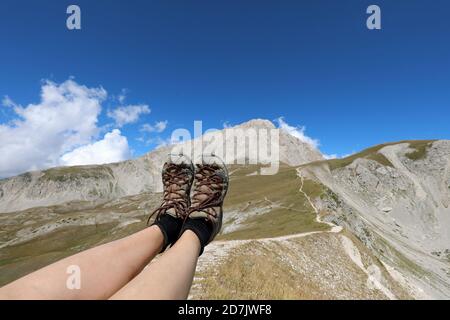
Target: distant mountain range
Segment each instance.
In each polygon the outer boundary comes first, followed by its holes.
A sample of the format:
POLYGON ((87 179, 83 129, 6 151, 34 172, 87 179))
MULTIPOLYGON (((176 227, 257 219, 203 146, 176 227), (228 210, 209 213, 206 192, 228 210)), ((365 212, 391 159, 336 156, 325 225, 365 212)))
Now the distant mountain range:
MULTIPOLYGON (((402 299, 450 298, 450 140, 404 141, 379 145, 345 158, 327 160, 312 146, 278 129, 269 120, 252 120, 230 129, 258 129, 279 130, 280 168, 276 175, 259 175, 260 164, 229 164, 230 188, 226 201, 223 229, 216 241, 209 245, 200 260, 191 294, 191 298, 213 298, 402 299)), ((0 286, 41 266, 89 247, 122 237, 145 227, 146 216, 159 205, 161 197, 160 170, 173 146, 166 146, 135 159, 114 164, 55 168, 27 173, 0 181, 0 286)), ((203 143, 198 139, 190 143, 203 143)))
MULTIPOLYGON (((64 203, 68 201, 93 201, 97 203, 125 196, 134 195, 143 192, 160 192, 162 187, 160 175, 162 166, 173 146, 165 146, 138 158, 122 162, 103 165, 75 166, 71 167, 59 167, 41 171, 28 172, 8 179, 0 180, 0 212, 10 212, 40 206, 46 206, 64 203)), ((324 159, 319 151, 307 144, 302 142, 280 129, 279 135, 280 153, 280 161, 292 165, 297 165, 317 160, 324 159)), ((225 136, 227 131, 235 129, 275 129, 274 125, 269 120, 253 120, 231 128, 225 129, 221 132, 225 136)), ((201 138, 184 143, 187 144, 197 145, 201 138)))

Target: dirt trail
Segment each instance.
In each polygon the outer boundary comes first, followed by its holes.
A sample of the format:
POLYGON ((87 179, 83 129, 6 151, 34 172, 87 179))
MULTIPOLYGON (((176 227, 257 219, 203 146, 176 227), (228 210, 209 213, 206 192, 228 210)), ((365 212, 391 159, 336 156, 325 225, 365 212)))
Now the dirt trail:
MULTIPOLYGON (((311 206, 316 214, 316 221, 327 225, 331 227, 329 231, 316 231, 300 233, 283 236, 263 238, 243 240, 215 241, 205 248, 204 254, 202 256, 199 260, 199 266, 201 269, 201 265, 205 264, 209 265, 212 260, 220 259, 227 255, 229 250, 237 246, 241 245, 246 244, 252 241, 264 242, 275 241, 281 241, 309 236, 311 235, 325 233, 338 233, 342 231, 342 227, 325 221, 321 220, 318 210, 310 198, 303 190, 304 182, 304 178, 300 174, 300 169, 297 169, 299 177, 301 178, 301 185, 298 191, 303 194, 308 201, 311 206)), ((266 197, 266 201, 270 201, 266 197)))
POLYGON ((301 174, 301 168, 297 168, 297 173, 301 180, 301 185, 299 191, 299 192, 303 194, 304 196, 308 201, 310 205, 313 209, 316 215, 316 221, 319 223, 326 224, 331 227, 331 231, 324 231, 316 232, 314 233, 328 232, 335 233, 339 233, 343 228, 332 223, 325 221, 321 220, 320 214, 319 211, 307 193, 303 191, 304 182, 304 178, 301 174))
MULTIPOLYGON (((330 233, 340 233, 343 228, 334 224, 321 219, 319 211, 307 193, 303 190, 304 184, 304 178, 301 174, 301 168, 297 168, 297 173, 301 180, 299 191, 307 200, 316 214, 316 222, 328 225, 330 229, 326 231, 316 231, 300 233, 283 236, 254 239, 242 240, 215 241, 206 247, 204 253, 199 259, 197 267, 197 270, 200 274, 210 267, 216 266, 224 261, 232 250, 239 246, 255 241, 265 243, 272 242, 283 241, 305 237, 317 234, 330 233)), ((381 284, 380 280, 376 277, 363 266, 359 259, 354 258, 359 256, 359 252, 357 248, 353 243, 352 240, 344 235, 341 235, 344 249, 354 263, 367 274, 368 278, 367 283, 375 287, 381 291, 390 299, 396 299, 396 297, 386 288, 381 284)), ((194 279, 193 291, 197 290, 198 286, 195 280, 201 280, 198 278, 194 279)))
MULTIPOLYGON (((381 277, 381 272, 377 266, 372 265, 367 269, 362 262, 360 253, 358 249, 351 239, 343 234, 342 233, 341 238, 342 245, 345 251, 352 261, 354 263, 367 275, 367 285, 377 288, 379 290, 391 300, 396 300, 395 295, 387 288, 382 284, 381 277)), ((303 190, 304 178, 301 174, 301 169, 299 168, 297 169, 298 175, 301 179, 301 186, 299 191, 302 193, 309 202, 311 206, 314 210, 316 214, 316 220, 321 223, 325 223, 331 227, 331 230, 327 232, 338 233, 344 228, 325 221, 321 220, 320 214, 318 210, 307 194, 303 190)))
MULTIPOLYGON (((276 241, 282 241, 304 237, 322 233, 341 233, 342 227, 321 220, 317 209, 307 194, 303 190, 303 186, 304 182, 302 177, 299 175, 301 178, 301 185, 299 190, 306 198, 315 212, 317 222, 326 224, 332 227, 327 231, 316 231, 300 233, 283 236, 254 239, 242 240, 236 240, 214 241, 206 247, 204 252, 198 261, 197 270, 201 272, 207 269, 208 267, 216 265, 226 259, 231 250, 237 247, 248 243, 252 241, 256 241, 264 243, 276 241)), ((265 201, 269 201, 267 197, 265 201)))

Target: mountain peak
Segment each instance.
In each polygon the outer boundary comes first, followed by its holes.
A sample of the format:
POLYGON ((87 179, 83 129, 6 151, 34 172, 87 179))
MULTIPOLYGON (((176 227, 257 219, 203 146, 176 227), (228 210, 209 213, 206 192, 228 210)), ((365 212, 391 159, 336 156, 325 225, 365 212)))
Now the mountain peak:
POLYGON ((241 128, 245 129, 250 128, 261 129, 259 128, 274 129, 276 128, 274 124, 269 120, 265 119, 253 119, 235 126, 233 127, 236 128, 241 128))
MULTIPOLYGON (((0 211, 7 212, 26 209, 31 207, 55 205, 70 201, 86 200, 91 201, 103 200, 103 201, 150 191, 155 192, 161 191, 162 187, 160 172, 167 155, 175 145, 169 145, 152 151, 141 157, 122 162, 100 165, 54 168, 44 171, 37 171, 33 173, 7 179, 0 181, 0 211), (40 192, 45 189, 45 193, 40 192)), ((278 156, 272 159, 276 163, 280 162, 291 166, 295 166, 323 159, 322 154, 310 145, 281 130, 279 131, 278 156)), ((232 127, 238 129, 264 129, 268 130, 277 129, 275 125, 270 120, 262 119, 253 119, 232 127)), ((234 163, 239 163, 243 159, 248 156, 248 152, 237 152, 237 148, 232 148, 234 154, 226 158, 234 163)), ((193 147, 200 142, 204 149, 208 142, 197 138, 181 143, 193 147)), ((226 145, 230 144, 234 145, 239 138, 233 135, 226 135, 222 144, 226 145)), ((232 128, 222 129, 223 132, 232 128)), ((191 153, 191 159, 195 154, 191 153)))

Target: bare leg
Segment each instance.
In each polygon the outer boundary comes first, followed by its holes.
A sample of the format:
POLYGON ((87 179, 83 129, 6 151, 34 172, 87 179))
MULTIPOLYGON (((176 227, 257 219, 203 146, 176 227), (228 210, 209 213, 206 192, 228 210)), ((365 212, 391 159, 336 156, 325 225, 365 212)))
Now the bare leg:
POLYGON ((111 299, 186 299, 190 290, 200 249, 200 242, 196 235, 188 229, 175 244, 156 261, 151 264, 142 272, 124 287, 111 297, 111 299))
POLYGON ((110 297, 138 274, 161 249, 164 241, 161 230, 155 225, 127 237, 82 252, 61 260, 21 278, 5 286, 0 289, 0 299, 106 299, 110 297), (68 274, 68 266, 78 266, 80 271, 80 289, 69 289, 66 283, 71 274, 68 274))

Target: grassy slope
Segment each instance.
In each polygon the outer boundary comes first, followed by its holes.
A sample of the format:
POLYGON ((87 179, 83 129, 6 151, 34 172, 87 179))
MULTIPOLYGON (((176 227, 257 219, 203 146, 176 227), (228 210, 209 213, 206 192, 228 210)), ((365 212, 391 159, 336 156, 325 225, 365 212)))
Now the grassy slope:
MULTIPOLYGON (((241 226, 238 230, 218 236, 218 239, 226 240, 237 239, 251 239, 280 236, 303 232, 324 230, 328 227, 315 221, 315 212, 307 200, 299 191, 301 183, 295 168, 282 165, 277 175, 268 176, 256 175, 248 176, 248 174, 254 172, 258 167, 243 168, 233 173, 230 183, 230 189, 225 202, 225 212, 232 210, 240 210, 243 214, 247 210, 252 210, 256 207, 269 208, 269 213, 251 215, 241 226)), ((305 181, 304 190, 314 198, 323 192, 321 186, 311 181, 305 181)))
MULTIPOLYGON (((2 226, 0 233, 0 241, 12 240, 17 232, 26 227, 25 223, 32 221, 31 227, 40 226, 69 217, 82 219, 83 215, 94 215, 111 211, 122 213, 124 218, 128 216, 138 218, 141 222, 118 228, 120 220, 97 225, 77 226, 68 226, 24 243, 0 249, 0 285, 7 283, 21 276, 59 259, 96 245, 126 236, 145 227, 145 217, 152 208, 142 206, 143 199, 125 200, 115 205, 102 205, 92 208, 87 204, 80 203, 74 205, 78 210, 69 205, 44 208, 35 208, 21 212, 2 215, 0 222, 2 226)), ((253 208, 263 207, 270 208, 267 213, 251 215, 241 224, 240 228, 230 233, 219 235, 218 240, 265 238, 312 231, 325 230, 328 226, 315 222, 315 214, 308 202, 299 191, 300 181, 294 168, 282 165, 278 174, 273 176, 248 175, 259 169, 257 166, 238 167, 233 165, 229 171, 234 172, 231 177, 230 189, 225 204, 225 214, 231 210, 245 212, 253 208)), ((389 166, 388 160, 378 154, 378 150, 390 143, 373 147, 346 158, 318 162, 314 164, 326 162, 334 169, 347 165, 358 158, 365 157, 389 166)), ((425 157, 427 148, 431 145, 432 140, 424 141, 407 141, 414 150, 406 156, 412 159, 419 159, 425 157)), ((322 186, 306 179, 304 189, 312 198, 324 193, 322 186)), ((59 180, 77 173, 70 168, 63 172, 48 171, 48 178, 59 180)), ((158 205, 157 201, 151 205, 158 205)))
POLYGON ((96 179, 106 179, 111 178, 113 174, 111 169, 109 167, 101 166, 73 166, 69 167, 64 167, 54 168, 43 171, 43 176, 40 178, 43 180, 48 180, 61 182, 72 181, 76 179, 89 179, 87 178, 96 179))
MULTIPOLYGON (((16 237, 16 233, 26 228, 34 229, 57 222, 71 220, 69 224, 47 234, 19 244, 0 249, 0 286, 41 267, 82 250, 128 235, 145 227, 145 222, 148 212, 158 205, 159 197, 148 206, 145 202, 149 196, 139 196, 119 200, 114 204, 106 204, 93 207, 88 203, 81 202, 67 205, 31 209, 20 212, 5 214, 0 219, 1 230, 0 241, 5 242, 16 237), (103 217, 109 213, 121 214, 118 218, 111 221, 100 220, 98 225, 75 226, 73 221, 82 221, 93 216, 103 217), (142 221, 123 227, 118 227, 121 221, 132 218, 142 221)), ((231 166, 230 172, 236 170, 231 176, 230 188, 225 203, 225 214, 230 210, 245 210, 260 206, 269 206, 269 213, 251 216, 242 224, 242 228, 228 234, 220 235, 217 239, 240 239, 274 237, 296 233, 327 229, 329 227, 316 222, 314 212, 304 197, 299 193, 300 181, 294 168, 282 165, 278 174, 271 176, 247 176, 259 168, 255 166, 231 166), (271 205, 265 198, 275 203, 271 205)), ((320 195, 322 189, 311 181, 306 181, 304 189, 313 196, 320 195)), ((69 172, 51 172, 53 178, 59 180, 59 173, 66 177, 74 173, 69 167, 69 172)))
POLYGON ((363 158, 376 161, 381 164, 385 166, 393 166, 392 164, 385 156, 377 152, 382 148, 387 146, 394 145, 402 143, 409 143, 409 147, 413 149, 413 151, 405 155, 412 160, 416 160, 424 158, 427 150, 435 140, 411 140, 409 141, 402 141, 382 144, 371 147, 359 152, 344 158, 325 160, 315 162, 306 165, 317 165, 325 163, 329 166, 330 170, 342 168, 349 165, 354 161, 359 158, 363 158))
POLYGON ((405 156, 412 160, 417 160, 425 158, 428 149, 432 144, 435 140, 417 140, 419 141, 414 141, 410 142, 410 148, 414 149, 415 150, 411 152, 406 154, 405 156))
MULTIPOLYGON (((340 235, 329 233, 323 233, 290 240, 286 242, 263 242, 253 241, 235 248, 222 264, 208 269, 202 273, 197 273, 195 285, 191 293, 193 298, 200 299, 205 298, 210 299, 386 299, 385 295, 378 290, 374 290, 367 285, 367 276, 350 258, 341 245, 340 235)), ((387 273, 379 262, 369 253, 367 249, 355 239, 353 240, 361 255, 362 263, 367 267, 374 264, 380 268, 380 274, 385 279, 384 283, 398 298, 409 299, 410 297, 387 273)))
POLYGON ((121 238, 140 230, 146 227, 146 219, 149 211, 158 205, 160 199, 160 195, 142 194, 144 195, 124 198, 114 203, 99 205, 92 207, 82 202, 72 205, 68 205, 29 209, 21 212, 4 214, 1 216, 0 225, 2 225, 1 240, 6 241, 14 238, 21 229, 30 228, 30 232, 43 226, 67 221, 67 226, 62 226, 51 232, 28 241, 0 249, 0 286, 60 259, 97 245, 121 238), (77 225, 74 221, 84 222, 92 217, 99 217, 99 224, 77 225), (119 226, 122 221, 135 221, 127 226, 119 226), (111 219, 104 218, 111 213, 111 219), (25 225, 28 221, 31 225, 25 225))

